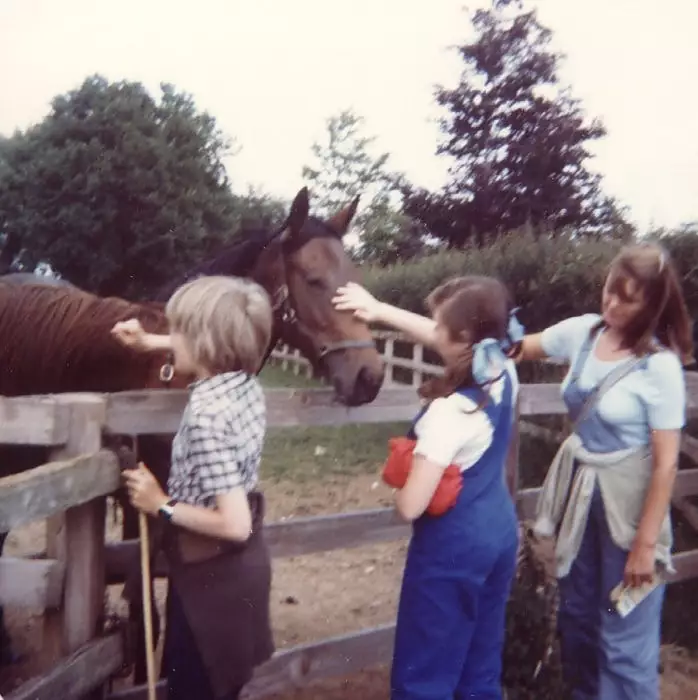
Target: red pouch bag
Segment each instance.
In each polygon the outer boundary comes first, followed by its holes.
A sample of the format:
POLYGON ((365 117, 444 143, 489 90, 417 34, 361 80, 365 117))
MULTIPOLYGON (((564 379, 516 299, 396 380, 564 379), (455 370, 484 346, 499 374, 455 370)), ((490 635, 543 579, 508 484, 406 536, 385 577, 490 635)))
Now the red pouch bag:
MULTIPOLYGON (((382 477, 384 482, 391 487, 400 489, 404 487, 412 467, 413 455, 416 440, 402 436, 389 439, 389 454, 383 468, 382 477)), ((454 465, 449 465, 446 469, 428 506, 426 512, 434 516, 442 515, 455 505, 462 486, 462 475, 460 469, 454 465)))

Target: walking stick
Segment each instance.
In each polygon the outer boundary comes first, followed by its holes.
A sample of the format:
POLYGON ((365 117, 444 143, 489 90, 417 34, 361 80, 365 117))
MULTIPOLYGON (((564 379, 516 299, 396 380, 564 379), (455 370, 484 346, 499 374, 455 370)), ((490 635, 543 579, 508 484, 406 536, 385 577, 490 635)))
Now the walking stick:
MULTIPOLYGON (((147 517, 144 512, 139 512, 139 534, 141 561, 142 593, 143 599, 147 679, 148 700, 156 700, 155 679, 155 664, 153 642, 151 591, 150 556, 149 539, 147 517)), ((143 463, 139 463, 139 468, 144 467, 143 463)))

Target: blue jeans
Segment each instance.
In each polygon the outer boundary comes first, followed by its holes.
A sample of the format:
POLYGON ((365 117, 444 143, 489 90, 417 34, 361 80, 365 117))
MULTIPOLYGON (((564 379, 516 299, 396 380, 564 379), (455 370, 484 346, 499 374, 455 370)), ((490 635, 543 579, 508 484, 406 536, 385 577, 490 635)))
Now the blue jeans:
POLYGON ((622 580, 628 552, 617 547, 610 536, 601 495, 598 486, 593 497, 588 521, 579 552, 567 577, 559 580, 560 602, 558 625, 560 634, 563 674, 572 691, 572 700, 659 700, 659 658, 661 613, 665 586, 658 587, 624 619, 616 613, 609 600, 610 591, 622 580))

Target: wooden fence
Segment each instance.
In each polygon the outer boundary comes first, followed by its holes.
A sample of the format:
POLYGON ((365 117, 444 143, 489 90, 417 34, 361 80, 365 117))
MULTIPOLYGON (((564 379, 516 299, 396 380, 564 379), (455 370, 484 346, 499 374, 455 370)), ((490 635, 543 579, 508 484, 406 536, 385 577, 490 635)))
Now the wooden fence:
MULTIPOLYGON (((443 371, 441 365, 425 361, 425 349, 423 345, 415 343, 402 334, 388 331, 375 331, 373 335, 386 368, 384 386, 388 387, 406 385, 419 386, 426 377, 438 375, 443 371)), ((313 373, 310 363, 299 351, 284 344, 279 344, 274 350, 271 355, 272 362, 285 370, 290 370, 297 376, 302 375, 309 378, 313 373)))
POLYGON ((0 533, 37 520, 47 520, 47 550, 43 559, 0 558, 0 601, 3 605, 36 607, 45 609, 42 655, 42 665, 50 670, 44 675, 28 682, 7 696, 7 700, 53 700, 57 698, 78 698, 105 683, 122 665, 122 639, 120 635, 102 636, 104 607, 105 497, 116 489, 120 480, 118 464, 114 454, 100 448, 105 402, 101 397, 90 395, 63 395, 59 397, 6 399, 0 400, 0 443, 42 445, 51 448, 51 462, 20 474, 0 479, 0 533))
MULTIPOLYGON (((390 331, 374 331, 373 337, 385 365, 384 387, 407 386, 419 387, 426 378, 441 375, 444 371, 435 353, 428 350, 422 344, 416 343, 403 334, 390 331), (429 362, 428 358, 435 360, 429 362)), ((271 362, 285 371, 290 371, 296 376, 313 377, 313 371, 309 362, 299 351, 281 343, 271 352, 271 362)), ((552 366, 559 367, 562 365, 557 361, 549 359, 543 363, 552 366)))
MULTIPOLYGON (((100 432, 130 435, 175 432, 187 397, 186 391, 154 391, 47 398, 0 399, 0 442, 47 444, 55 447, 55 461, 26 473, 0 480, 0 528, 4 530, 43 517, 63 518, 62 528, 52 522, 52 536, 45 559, 3 561, 0 573, 4 602, 10 605, 44 603, 48 641, 57 637, 51 630, 59 629, 60 644, 55 644, 54 656, 63 657, 48 673, 21 686, 7 700, 66 699, 82 697, 89 689, 100 687, 123 663, 120 637, 100 635, 99 623, 105 584, 123 582, 138 545, 137 540, 104 544, 104 496, 115 489, 119 478, 116 460, 101 449, 100 432)), ((353 674, 368 666, 391 660, 394 625, 386 625, 279 651, 258 670, 243 696, 249 700, 300 687, 316 679, 353 674)), ((273 557, 287 557, 405 539, 410 528, 398 519, 392 507, 273 523, 265 527, 273 557)), ((331 425, 409 420, 419 408, 413 388, 387 387, 371 405, 354 408, 340 407, 328 390, 268 390, 268 410, 270 426, 331 425)), ((518 413, 522 417, 565 413, 556 384, 522 385, 518 413)), ((523 520, 532 516, 538 489, 518 490, 518 440, 514 441, 507 469, 507 481, 517 496, 517 506, 523 520)), ((687 497, 698 493, 698 468, 679 471, 674 494, 677 504, 687 505, 687 497)), ((675 582, 698 576, 698 550, 675 554, 675 582)), ((698 414, 698 383, 696 375, 687 373, 689 413, 698 414)), ((111 693, 110 700, 145 700, 146 692, 143 686, 111 693)), ((682 449, 694 459, 698 458, 698 441, 686 436, 682 449)), ((160 558, 155 562, 154 576, 167 576, 166 562, 160 558)), ((158 696, 164 700, 166 691, 161 681, 158 696)))

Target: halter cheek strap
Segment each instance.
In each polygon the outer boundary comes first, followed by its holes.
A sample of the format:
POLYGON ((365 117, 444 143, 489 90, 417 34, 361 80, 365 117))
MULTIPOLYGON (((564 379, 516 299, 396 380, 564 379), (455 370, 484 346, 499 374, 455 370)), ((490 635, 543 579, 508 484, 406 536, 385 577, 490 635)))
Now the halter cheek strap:
MULTIPOLYGON (((313 334, 305 328, 291 302, 288 286, 284 283, 277 292, 273 295, 274 301, 273 309, 274 315, 278 318, 280 322, 288 327, 294 328, 311 339, 313 334)), ((317 352, 319 362, 324 359, 329 355, 341 351, 351 349, 371 349, 375 348, 375 342, 372 340, 353 340, 349 339, 323 345, 317 352)))

